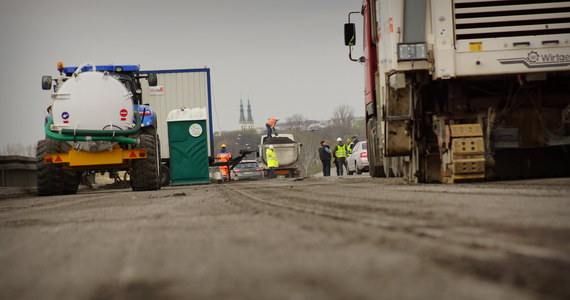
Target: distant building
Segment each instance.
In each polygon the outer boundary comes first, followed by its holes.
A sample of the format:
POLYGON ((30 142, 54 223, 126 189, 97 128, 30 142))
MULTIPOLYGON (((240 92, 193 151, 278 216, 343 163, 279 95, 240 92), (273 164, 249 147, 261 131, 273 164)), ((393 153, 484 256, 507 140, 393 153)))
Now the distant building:
POLYGON ((251 111, 251 107, 249 99, 248 98, 247 111, 247 118, 245 118, 243 104, 242 100, 240 98, 240 115, 239 124, 241 128, 241 130, 249 130, 254 128, 254 124, 251 111))

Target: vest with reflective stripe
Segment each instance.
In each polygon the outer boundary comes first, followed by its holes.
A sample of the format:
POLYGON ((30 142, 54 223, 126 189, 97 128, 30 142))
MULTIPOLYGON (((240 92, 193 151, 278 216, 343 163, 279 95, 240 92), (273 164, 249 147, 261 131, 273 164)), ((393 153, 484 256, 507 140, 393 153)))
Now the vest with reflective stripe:
POLYGON ((354 142, 350 142, 348 145, 347 149, 349 154, 351 154, 353 150, 354 146, 354 142))
POLYGON ((270 149, 267 149, 266 152, 267 165, 269 168, 274 167, 278 167, 278 163, 276 155, 274 151, 270 149))
POLYGON ((347 155, 346 146, 339 146, 341 145, 337 146, 336 157, 346 157, 347 155))
POLYGON ((216 159, 217 159, 222 162, 228 162, 232 157, 231 153, 229 152, 220 152, 216 155, 216 159))

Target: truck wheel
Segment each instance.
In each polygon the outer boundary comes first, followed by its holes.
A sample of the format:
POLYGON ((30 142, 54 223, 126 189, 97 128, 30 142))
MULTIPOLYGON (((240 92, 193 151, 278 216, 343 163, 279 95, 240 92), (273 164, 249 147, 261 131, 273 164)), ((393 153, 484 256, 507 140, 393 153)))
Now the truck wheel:
POLYGON ((44 155, 63 152, 62 146, 63 142, 48 138, 38 141, 36 155, 37 177, 37 191, 39 195, 44 196, 50 195, 73 194, 77 193, 78 186, 79 182, 75 171, 65 171, 56 165, 54 164, 46 164, 44 161, 44 155))
POLYGON ((170 173, 170 169, 167 165, 161 164, 160 167, 161 183, 161 187, 169 186, 170 184, 171 178, 170 173))
POLYGON ((376 117, 372 117, 367 123, 367 127, 368 151, 367 151, 369 159, 369 173, 371 177, 385 177, 384 171, 382 165, 377 166, 375 162, 376 161, 377 151, 379 146, 377 143, 378 132, 377 131, 377 124, 376 117))
POLYGON ((80 184, 81 173, 77 171, 72 171, 65 170, 63 171, 64 189, 63 194, 76 194, 78 190, 79 182, 80 184))
POLYGON ((147 157, 143 159, 136 159, 132 161, 131 182, 132 189, 135 191, 158 190, 161 186, 160 163, 160 158, 158 154, 158 137, 154 128, 150 127, 142 130, 138 136, 140 138, 140 142, 137 147, 147 150, 147 157))

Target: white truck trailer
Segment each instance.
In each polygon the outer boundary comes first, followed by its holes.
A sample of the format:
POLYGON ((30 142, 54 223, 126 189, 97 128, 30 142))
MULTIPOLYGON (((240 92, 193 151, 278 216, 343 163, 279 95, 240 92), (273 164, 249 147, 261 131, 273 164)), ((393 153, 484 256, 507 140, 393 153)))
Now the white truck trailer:
POLYGON ((278 134, 280 135, 268 139, 266 136, 262 136, 259 148, 259 152, 260 164, 264 170, 265 175, 268 173, 267 161, 266 156, 266 151, 270 145, 273 145, 276 156, 277 156, 278 166, 275 170, 275 175, 278 177, 299 177, 300 173, 298 166, 300 156, 301 144, 295 141, 293 134, 278 134))

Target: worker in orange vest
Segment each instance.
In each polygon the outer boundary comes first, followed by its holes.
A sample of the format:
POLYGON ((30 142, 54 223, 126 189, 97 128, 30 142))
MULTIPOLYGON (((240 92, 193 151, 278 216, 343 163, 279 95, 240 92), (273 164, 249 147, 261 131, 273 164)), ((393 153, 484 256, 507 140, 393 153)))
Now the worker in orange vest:
MULTIPOLYGON (((228 151, 226 149, 226 145, 222 143, 221 147, 221 151, 216 155, 216 160, 219 162, 227 162, 231 160, 232 158, 232 154, 228 151)), ((229 175, 229 167, 227 166, 219 166, 220 171, 222 175, 224 181, 229 181, 230 176, 229 175)))
POLYGON ((269 118, 266 124, 267 132, 267 138, 271 138, 272 136, 272 132, 275 132, 275 135, 277 135, 276 131, 275 130, 275 126, 277 122, 280 119, 276 118, 269 118))

